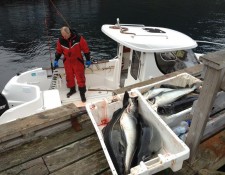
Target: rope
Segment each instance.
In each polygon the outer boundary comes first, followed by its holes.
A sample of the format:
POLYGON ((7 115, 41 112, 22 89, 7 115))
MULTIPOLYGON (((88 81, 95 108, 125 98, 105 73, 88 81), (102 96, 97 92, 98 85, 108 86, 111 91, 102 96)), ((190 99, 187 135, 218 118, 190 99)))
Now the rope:
POLYGON ((218 45, 225 46, 225 44, 214 42, 204 41, 196 40, 196 42, 203 43, 213 44, 218 45))
POLYGON ((71 27, 70 26, 64 17, 57 8, 55 4, 54 4, 52 0, 50 0, 50 1, 55 9, 57 13, 63 20, 70 29, 71 27))

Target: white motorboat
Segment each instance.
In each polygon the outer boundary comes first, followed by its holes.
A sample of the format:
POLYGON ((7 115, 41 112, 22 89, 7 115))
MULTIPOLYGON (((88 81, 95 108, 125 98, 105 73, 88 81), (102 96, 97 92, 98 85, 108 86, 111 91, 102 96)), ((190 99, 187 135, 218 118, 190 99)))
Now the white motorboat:
MULTIPOLYGON (((197 43, 187 35, 171 29, 159 27, 151 27, 142 25, 126 24, 120 24, 118 20, 116 25, 102 25, 102 32, 118 43, 117 54, 115 57, 109 60, 92 60, 93 64, 85 70, 86 78, 86 85, 87 91, 86 93, 87 103, 91 103, 106 97, 112 96, 112 90, 127 86, 150 79, 155 77, 199 64, 196 54, 191 50, 197 47, 197 43)), ((36 68, 14 76, 5 86, 2 92, 2 104, 0 104, 0 124, 21 118, 46 110, 58 107, 68 103, 73 103, 78 107, 86 105, 81 102, 78 92, 69 98, 65 97, 69 90, 66 86, 65 72, 63 66, 53 71, 49 69, 36 68)))

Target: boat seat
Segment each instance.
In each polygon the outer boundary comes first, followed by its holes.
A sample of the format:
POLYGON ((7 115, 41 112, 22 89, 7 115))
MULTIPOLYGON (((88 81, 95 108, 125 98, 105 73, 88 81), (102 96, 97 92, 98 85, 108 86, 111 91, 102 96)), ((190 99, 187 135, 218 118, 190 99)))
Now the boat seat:
POLYGON ((43 94, 43 108, 46 109, 50 109, 58 107, 62 106, 61 105, 61 101, 59 93, 60 92, 56 89, 50 89, 52 90, 47 90, 42 92, 43 94))
MULTIPOLYGON (((1 116, 0 119, 0 124, 10 122, 17 119, 26 117, 35 113, 40 110, 42 110, 43 102, 43 100, 40 89, 38 86, 32 85, 23 85, 19 83, 16 83, 12 86, 9 87, 16 90, 12 92, 22 96, 28 95, 24 98, 25 100, 21 103, 17 103, 19 102, 14 103, 12 100, 11 104, 17 104, 4 112, 1 116), (17 93, 20 92, 19 94, 17 93)), ((9 95, 13 96, 12 95, 11 92, 9 95)))
POLYGON ((159 68, 163 73, 170 73, 174 71, 173 68, 174 70, 174 64, 175 66, 176 62, 175 60, 177 60, 172 58, 174 57, 170 57, 171 55, 170 53, 170 55, 167 53, 160 53, 162 54, 158 54, 160 55, 156 57, 156 61, 159 68))

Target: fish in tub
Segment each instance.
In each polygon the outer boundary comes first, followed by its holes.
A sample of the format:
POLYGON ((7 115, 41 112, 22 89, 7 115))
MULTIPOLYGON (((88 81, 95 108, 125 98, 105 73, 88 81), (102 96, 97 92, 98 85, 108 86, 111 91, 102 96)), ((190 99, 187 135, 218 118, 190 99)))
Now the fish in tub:
POLYGON ((183 160, 189 158, 189 149, 173 132, 160 117, 154 116, 147 104, 141 104, 146 102, 134 92, 125 92, 125 94, 121 94, 114 97, 102 100, 93 104, 87 104, 86 107, 88 113, 94 126, 98 136, 107 160, 113 174, 152 174, 167 168, 170 167, 175 171, 179 170, 182 166, 183 160), (176 159, 176 163, 172 162, 176 159))
POLYGON ((156 111, 161 115, 168 114, 166 115, 171 114, 170 115, 174 113, 179 112, 188 108, 192 106, 194 101, 197 100, 198 96, 198 92, 200 87, 200 83, 197 83, 192 85, 192 87, 185 87, 169 85, 161 84, 160 88, 152 87, 147 92, 143 93, 144 98, 149 101, 153 108, 156 108, 156 111))

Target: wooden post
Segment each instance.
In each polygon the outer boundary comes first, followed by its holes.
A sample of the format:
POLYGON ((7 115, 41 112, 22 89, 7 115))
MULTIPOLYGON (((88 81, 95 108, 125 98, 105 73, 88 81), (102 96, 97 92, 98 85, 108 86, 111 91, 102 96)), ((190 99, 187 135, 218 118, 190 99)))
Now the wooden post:
POLYGON ((221 88, 224 92, 225 90, 225 77, 224 77, 221 85, 221 88))
POLYGON ((193 108, 193 112, 192 123, 187 137, 186 144, 189 146, 190 150, 190 154, 189 163, 193 163, 195 159, 198 146, 202 137, 208 118, 212 108, 212 106, 218 91, 219 91, 221 86, 225 70, 225 50, 217 52, 216 52, 205 55, 201 57, 200 58, 200 59, 203 63, 205 67, 205 73, 203 85, 197 102, 195 106, 193 108))

